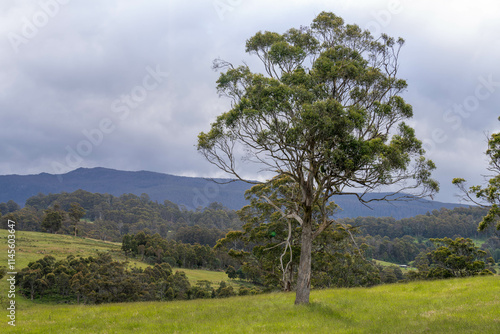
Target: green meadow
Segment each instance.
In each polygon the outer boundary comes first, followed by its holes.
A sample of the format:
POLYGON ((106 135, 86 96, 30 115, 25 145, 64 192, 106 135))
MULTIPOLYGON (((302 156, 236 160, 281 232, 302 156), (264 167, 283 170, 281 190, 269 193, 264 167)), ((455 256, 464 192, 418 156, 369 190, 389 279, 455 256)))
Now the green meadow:
MULTIPOLYGON (((54 234, 35 232, 18 231, 16 234, 16 266, 18 270, 27 266, 29 262, 35 261, 47 255, 51 255, 57 259, 62 259, 70 255, 86 257, 94 255, 98 252, 110 252, 116 260, 125 261, 125 255, 120 251, 121 244, 85 238, 54 234)), ((7 257, 7 239, 8 231, 0 228, 0 243, 5 251, 0 253, 0 266, 5 265, 7 257)), ((136 261, 130 261, 134 264, 141 265, 141 263, 136 261)))
MULTIPOLYGON (((7 309, 7 282, 3 278, 1 285, 0 333, 232 333, 500 333, 500 276, 459 279, 417 282, 377 286, 372 288, 333 289, 312 291, 310 306, 294 306, 294 293, 276 293, 218 299, 164 302, 120 303, 115 304, 93 305, 43 304, 30 302, 19 295, 16 296, 16 327, 8 326, 7 309)), ((15 256, 20 268, 46 254, 59 258, 65 257, 68 253, 84 256, 95 254, 96 250, 115 252, 114 256, 119 259, 119 244, 63 236, 29 232, 18 232, 16 245, 19 251, 15 256)), ((224 273, 192 270, 185 270, 192 283, 202 279, 214 281, 228 277, 224 273)), ((0 263, 6 263, 6 247, 2 247, 0 263)), ((6 230, 0 230, 0 239, 5 246, 6 230)))
POLYGON ((335 289, 312 292, 310 306, 297 306, 293 304, 294 297, 293 293, 278 293, 220 299, 165 302, 109 304, 89 306, 81 305, 56 305, 24 304, 17 311, 17 323, 15 328, 10 327, 5 319, 0 326, 1 332, 24 333, 245 333, 500 333, 500 280, 497 276, 378 286, 373 288, 335 289))

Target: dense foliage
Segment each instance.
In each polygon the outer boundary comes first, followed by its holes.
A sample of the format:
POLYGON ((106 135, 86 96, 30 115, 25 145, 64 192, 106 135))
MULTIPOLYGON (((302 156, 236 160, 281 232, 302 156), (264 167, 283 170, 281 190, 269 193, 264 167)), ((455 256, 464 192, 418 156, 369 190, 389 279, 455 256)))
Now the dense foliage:
MULTIPOLYGON (((241 265, 240 270, 232 273, 236 277, 248 279, 256 284, 262 284, 269 290, 275 290, 279 289, 289 291, 293 289, 297 276, 298 256, 301 251, 295 240, 291 246, 292 257, 289 249, 283 253, 281 234, 274 226, 267 227, 262 226, 258 232, 230 232, 225 238, 220 240, 216 248, 225 250, 241 265)), ((380 283, 380 277, 379 272, 374 263, 365 259, 360 250, 356 248, 349 239, 348 233, 341 227, 325 232, 314 246, 312 255, 314 272, 311 283, 315 288, 338 287, 369 286, 380 283), (328 238, 328 243, 324 240, 328 238)))
POLYGON ((417 257, 422 252, 432 246, 430 242, 426 241, 418 242, 418 240, 413 237, 407 235, 401 238, 390 239, 388 236, 382 237, 379 235, 375 236, 371 236, 358 236, 356 239, 360 246, 364 251, 365 256, 369 259, 375 259, 388 262, 407 265, 417 257))
MULTIPOLYGON (((280 289, 287 291, 295 290, 298 274, 298 270, 302 244, 301 239, 302 226, 294 219, 285 214, 286 207, 290 204, 283 195, 291 190, 289 182, 285 179, 274 179, 271 185, 256 185, 246 192, 246 197, 252 203, 238 211, 241 220, 245 223, 242 231, 233 231, 228 233, 225 238, 218 241, 216 248, 227 250, 230 255, 239 261, 243 271, 254 283, 263 284, 269 289, 280 289), (260 197, 267 198, 269 202, 260 202, 260 197)), ((380 282, 378 270, 373 263, 365 259, 362 252, 357 246, 353 236, 357 231, 350 226, 340 225, 328 226, 314 240, 312 248, 312 269, 311 284, 315 287, 352 286, 367 286, 376 284, 380 282)))
POLYGON ((4 203, 0 203, 0 214, 3 215, 17 211, 21 209, 21 208, 17 203, 12 200, 7 201, 9 202, 4 203))
POLYGON ((418 268, 418 273, 413 272, 408 275, 412 278, 437 279, 443 278, 462 277, 481 275, 491 275, 496 271, 489 266, 495 263, 491 257, 486 259, 487 253, 476 247, 471 239, 457 238, 453 240, 449 238, 443 238, 441 239, 430 239, 435 245, 434 249, 427 253, 423 253, 416 261, 416 265, 418 268))
POLYGON ((139 196, 127 194, 117 197, 107 194, 91 193, 80 189, 72 193, 65 193, 44 195, 40 194, 28 199, 24 208, 8 212, 2 217, 3 225, 9 219, 16 220, 18 230, 35 231, 41 231, 45 230, 67 234, 76 234, 82 236, 119 242, 125 234, 138 232, 146 229, 153 233, 157 233, 162 236, 188 243, 193 243, 207 244, 211 246, 229 230, 239 229, 241 225, 235 212, 227 209, 217 203, 212 203, 203 209, 195 211, 188 211, 171 202, 165 200, 163 204, 151 201, 146 194, 139 196), (47 219, 48 215, 62 217, 60 229, 57 224, 58 219, 47 219), (76 216, 84 219, 75 226, 76 216), (84 211, 83 215, 78 215, 78 207, 84 211))
POLYGON ((122 250, 127 254, 140 257, 140 259, 150 263, 167 263, 172 266, 184 268, 199 269, 209 269, 213 270, 226 268, 230 265, 234 265, 235 261, 224 252, 215 250, 207 245, 193 244, 195 245, 165 239, 158 234, 152 235, 141 232, 134 235, 123 235, 122 250))
POLYGON ((487 211, 481 208, 472 207, 470 208, 456 208, 452 210, 445 209, 435 210, 424 215, 396 220, 390 217, 383 218, 361 217, 354 219, 344 219, 345 223, 358 227, 361 233, 356 239, 363 248, 367 257, 379 260, 401 264, 410 264, 420 253, 429 251, 435 245, 428 239, 437 238, 468 238, 485 241, 480 248, 486 252, 487 257, 492 257, 496 262, 500 262, 500 240, 492 225, 482 231, 478 231, 477 226, 487 211))
POLYGON ((224 282, 220 283, 219 287, 212 287, 211 282, 205 281, 199 281, 195 286, 191 286, 184 272, 180 271, 173 272, 171 266, 167 263, 156 264, 145 269, 135 268, 128 268, 127 262, 118 262, 113 260, 108 253, 100 253, 95 257, 82 258, 70 256, 63 260, 57 260, 51 255, 30 263, 18 273, 16 283, 21 293, 31 299, 56 300, 60 302, 95 304, 114 302, 145 301, 162 301, 204 298, 219 298, 242 294, 258 293, 255 289, 251 290, 246 288, 236 291, 224 282))
MULTIPOLYGON (((146 196, 125 195, 117 197, 78 190, 72 193, 66 193, 34 196, 27 201, 31 204, 21 209, 13 202, 0 204, 0 208, 9 207, 14 211, 3 214, 1 221, 4 229, 8 219, 15 220, 17 230, 42 231, 42 223, 48 212, 57 211, 63 216, 62 226, 57 233, 61 233, 81 236, 121 242, 125 234, 137 234, 141 230, 151 235, 158 233, 161 237, 186 244, 196 244, 214 246, 218 239, 224 238, 228 230, 241 230, 242 223, 235 211, 225 209, 219 204, 213 203, 203 210, 187 211, 168 201, 161 204, 147 200, 146 196), (116 210, 129 217, 130 223, 111 220, 116 210), (149 221, 151 216, 161 217, 157 220, 149 221), (77 222, 75 217, 84 218, 77 222)), ((381 260, 401 264, 409 264, 421 252, 433 246, 428 238, 453 238, 460 237, 485 240, 481 248, 496 261, 500 261, 500 242, 493 225, 482 231, 477 230, 478 224, 486 213, 486 209, 472 207, 462 208, 435 210, 426 214, 399 220, 389 217, 360 217, 353 219, 345 218, 340 221, 344 224, 356 227, 359 232, 356 236, 357 243, 363 248, 366 258, 381 260)), ((177 267, 177 260, 168 262, 177 267)))
POLYGON ((145 300, 161 300, 186 299, 190 285, 184 273, 179 272, 173 273, 171 267, 167 264, 156 265, 145 269, 127 269, 126 263, 114 261, 109 254, 101 253, 96 257, 81 258, 69 256, 64 260, 57 261, 53 256, 46 256, 42 259, 32 262, 18 274, 17 281, 20 291, 32 300, 36 298, 49 297, 80 302, 89 303, 119 302, 145 300))
POLYGON ((412 236, 416 238, 442 238, 447 237, 451 238, 457 235, 470 238, 483 238, 495 235, 494 229, 490 228, 481 232, 477 230, 477 224, 487 212, 484 208, 472 207, 470 208, 456 208, 452 210, 445 209, 435 210, 424 215, 418 215, 414 217, 397 220, 391 217, 373 218, 375 217, 360 217, 353 219, 344 219, 345 222, 359 227, 362 234, 386 236, 390 238, 400 238, 406 235, 412 236))

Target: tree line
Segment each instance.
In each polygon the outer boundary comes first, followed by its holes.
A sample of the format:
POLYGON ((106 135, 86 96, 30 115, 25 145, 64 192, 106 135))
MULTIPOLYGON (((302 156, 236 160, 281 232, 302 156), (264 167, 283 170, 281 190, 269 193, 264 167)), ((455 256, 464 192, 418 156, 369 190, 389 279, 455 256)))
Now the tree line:
MULTIPOLYGON (((14 202, 0 203, 0 208, 4 214, 1 218, 3 228, 9 219, 16 221, 19 230, 54 232, 112 241, 121 242, 124 235, 144 231, 149 235, 157 234, 166 239, 188 244, 215 246, 218 240, 224 238, 229 230, 242 230, 243 222, 235 211, 226 209, 220 203, 212 203, 206 208, 193 211, 188 211, 169 201, 160 204, 149 200, 146 195, 138 196, 130 194, 117 197, 106 194, 95 194, 81 190, 70 193, 38 195, 28 199, 26 206, 22 209, 14 202), (115 221, 120 216, 128 219, 115 221)), ((391 217, 365 217, 339 219, 341 223, 356 227, 358 232, 356 236, 358 245, 364 245, 367 259, 376 259, 401 264, 407 264, 414 260, 419 253, 431 246, 430 238, 454 238, 461 237, 485 240, 482 247, 495 261, 500 261, 500 243, 493 226, 481 231, 477 231, 477 224, 488 211, 477 207, 434 210, 423 215, 397 220, 391 217)), ((185 266, 189 264, 177 259, 168 262, 173 266, 185 266)))
POLYGON ((100 253, 95 257, 82 258, 71 255, 65 259, 57 261, 53 256, 47 256, 34 262, 29 263, 27 267, 21 270, 17 277, 17 283, 21 292, 31 300, 45 298, 80 302, 94 304, 109 302, 186 299, 190 287, 189 282, 183 273, 179 272, 173 273, 171 267, 167 264, 156 265, 143 270, 138 268, 128 269, 125 262, 114 261, 110 255, 105 253, 100 253))
POLYGON ((478 224, 487 212, 487 210, 477 207, 469 207, 467 208, 455 208, 451 210, 444 208, 409 218, 405 218, 398 220, 391 217, 360 217, 352 219, 343 219, 345 222, 359 227, 362 234, 376 236, 374 235, 386 236, 392 239, 396 238, 400 238, 406 235, 421 239, 424 238, 439 238, 461 236, 466 238, 485 239, 496 234, 493 226, 483 231, 478 231, 478 224))
POLYGON ((492 267, 495 263, 491 257, 487 257, 487 253, 477 247, 471 239, 457 238, 455 240, 448 238, 432 239, 431 240, 435 247, 429 252, 423 252, 416 258, 415 265, 418 271, 410 271, 407 276, 409 280, 420 279, 440 279, 481 275, 491 275, 497 272, 492 267))
POLYGON ((167 263, 174 267, 197 269, 220 270, 227 268, 230 265, 236 265, 236 262, 225 252, 217 250, 207 245, 183 243, 178 241, 165 239, 158 234, 149 234, 142 231, 135 234, 128 234, 123 236, 122 245, 122 250, 128 256, 133 256, 137 257, 141 260, 151 264, 155 264, 167 263))
POLYGON ((496 263, 500 260, 500 240, 494 226, 490 226, 482 231, 478 231, 477 225, 488 211, 479 207, 470 207, 468 208, 461 208, 434 210, 424 215, 418 215, 414 217, 397 220, 391 217, 376 218, 372 217, 360 217, 353 219, 343 219, 342 222, 358 227, 360 232, 357 238, 359 244, 364 245, 367 256, 374 259, 401 264, 408 264, 416 259, 419 254, 433 247, 432 239, 448 238, 455 239, 460 237, 484 241, 480 248, 486 252, 487 257, 492 257, 496 263))
MULTIPOLYGON (((313 243, 311 287, 316 288, 351 287, 365 287, 385 283, 403 282, 408 281, 495 274, 495 261, 489 252, 477 247, 472 240, 459 237, 455 239, 446 238, 434 238, 418 243, 416 239, 410 236, 395 239, 366 236, 350 237, 358 232, 351 226, 336 225, 335 229, 328 229, 317 242, 313 243), (404 273, 398 265, 389 266, 378 264, 375 259, 394 263, 411 264, 411 270, 404 273)), ((223 248, 240 263, 240 268, 229 267, 226 272, 230 278, 243 278, 264 286, 266 290, 280 290, 289 291, 294 289, 297 275, 299 245, 294 241, 289 251, 283 251, 281 244, 282 236, 276 225, 270 224, 253 229, 244 224, 244 232, 229 232, 225 238, 220 240, 216 248, 223 248), (289 263, 283 267, 284 258, 289 263)))
POLYGON ((29 264, 18 273, 16 283, 20 292, 28 298, 35 300, 91 304, 118 302, 147 301, 165 301, 204 298, 217 298, 258 293, 257 289, 242 288, 238 291, 221 281, 218 287, 213 287, 211 282, 203 280, 192 286, 183 271, 173 271, 170 265, 165 262, 141 269, 136 267, 128 268, 128 263, 115 261, 108 253, 100 253, 96 257, 82 258, 71 255, 62 260, 57 260, 50 255, 29 264))
POLYGON ((70 235, 75 233, 75 223, 72 219, 70 214, 75 207, 80 207, 84 213, 78 223, 76 235, 111 241, 120 242, 123 235, 146 230, 160 235, 165 238, 173 239, 187 243, 196 243, 213 246, 227 231, 241 228, 241 224, 235 211, 227 209, 218 203, 211 203, 208 207, 190 211, 169 201, 165 201, 161 204, 150 200, 147 194, 138 195, 126 194, 117 197, 107 194, 92 193, 82 190, 78 190, 72 193, 51 194, 47 195, 39 194, 28 199, 23 209, 9 202, 11 208, 2 211, 2 226, 6 223, 8 219, 15 220, 19 230, 32 231, 45 231, 61 233, 70 235))

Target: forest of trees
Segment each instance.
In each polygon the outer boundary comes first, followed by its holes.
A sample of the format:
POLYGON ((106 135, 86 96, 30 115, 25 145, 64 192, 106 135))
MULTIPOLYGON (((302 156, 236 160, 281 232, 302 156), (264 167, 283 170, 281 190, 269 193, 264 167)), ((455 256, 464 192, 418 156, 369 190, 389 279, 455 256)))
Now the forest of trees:
POLYGON ((380 218, 368 217, 360 217, 353 219, 345 219, 345 221, 355 226, 359 226, 361 230, 362 234, 386 236, 390 238, 400 238, 406 235, 412 236, 416 238, 440 238, 458 236, 484 239, 492 236, 496 233, 494 228, 490 228, 484 231, 478 232, 478 223, 487 212, 485 209, 474 207, 468 208, 456 208, 452 210, 445 209, 435 210, 424 215, 418 215, 414 217, 397 220, 391 217, 380 218))
POLYGON ((148 263, 153 264, 167 263, 173 267, 196 269, 221 270, 225 270, 228 266, 237 264, 226 252, 218 251, 207 245, 191 244, 173 240, 168 240, 162 237, 158 234, 150 235, 142 231, 134 235, 128 235, 123 236, 122 249, 127 255, 135 256, 148 263))
POLYGON ((32 300, 41 299, 62 302, 94 304, 117 302, 144 301, 162 301, 207 298, 221 298, 237 295, 256 294, 259 290, 242 287, 238 291, 221 281, 218 287, 213 287, 211 282, 203 280, 192 286, 183 271, 173 271, 170 265, 164 262, 144 269, 138 268, 128 268, 128 263, 115 261, 108 253, 100 253, 95 257, 81 258, 70 255, 65 260, 56 260, 53 256, 48 256, 31 263, 18 274, 16 282, 21 293, 32 300))
POLYGON ((85 212, 83 220, 78 223, 78 236, 93 238, 110 241, 121 242, 122 236, 128 233, 135 233, 144 230, 169 238, 188 243, 214 246, 219 238, 223 237, 227 231, 241 228, 241 224, 235 211, 227 209, 218 203, 211 203, 208 207, 195 211, 189 211, 169 201, 165 201, 161 204, 150 200, 147 194, 139 196, 127 194, 117 197, 107 194, 91 193, 80 189, 72 193, 65 193, 33 196, 26 201, 25 207, 21 209, 18 205, 13 202, 9 204, 1 203, 2 225, 9 219, 16 221, 18 230, 33 231, 44 231, 43 222, 47 215, 46 210, 59 212, 63 218, 58 233, 69 234, 74 234, 74 222, 69 215, 73 205, 79 205, 85 212))
MULTIPOLYGON (((107 194, 91 193, 80 189, 72 193, 41 195, 31 197, 23 208, 14 202, 0 203, 1 225, 4 229, 8 219, 16 221, 18 230, 54 232, 47 225, 49 213, 59 212, 61 217, 61 225, 57 233, 121 242, 124 236, 128 234, 132 235, 142 231, 149 235, 157 234, 163 238, 184 244, 199 245, 212 247, 230 231, 242 230, 243 224, 236 211, 230 210, 217 203, 211 203, 208 207, 194 211, 188 211, 169 201, 160 204, 152 201, 144 194, 140 196, 128 194, 117 197, 107 194), (78 215, 74 208, 80 208, 84 211, 78 215), (75 223, 78 217, 83 218, 75 223)), ((460 237, 483 241, 482 249, 496 261, 500 261, 500 239, 493 226, 479 233, 477 225, 487 211, 479 207, 434 210, 423 215, 397 220, 391 217, 379 218, 372 217, 344 218, 340 222, 357 228, 358 233, 355 237, 359 246, 363 246, 367 258, 381 260, 401 264, 409 264, 422 251, 432 247, 431 238, 455 238, 460 237)), ((168 263, 178 267, 177 259, 168 263)))
MULTIPOLYGON (((162 204, 151 201, 146 195, 138 196, 128 194, 117 197, 78 190, 72 193, 67 193, 33 196, 22 209, 14 202, 0 203, 2 225, 9 219, 16 220, 18 230, 40 231, 122 242, 122 250, 128 255, 153 265, 150 270, 131 269, 103 255, 96 258, 69 258, 63 261, 46 258, 33 263, 21 272, 20 287, 28 298, 50 296, 79 302, 96 303, 113 301, 200 298, 238 294, 228 286, 214 288, 208 282, 183 289, 183 278, 172 273, 172 267, 225 271, 230 278, 247 280, 267 291, 293 289, 301 246, 297 244, 298 231, 293 231, 289 250, 283 253, 281 245, 287 230, 278 224, 267 223, 254 230, 245 225, 245 211, 231 211, 216 202, 198 211, 188 211, 167 200, 162 204), (86 289, 62 288, 66 284, 78 286, 77 277, 86 283, 86 289), (161 283, 147 275, 160 270, 161 283), (113 275, 113 284, 107 292, 106 275, 113 275), (140 284, 139 290, 127 289, 120 284, 140 284), (99 284, 93 274, 103 264, 99 284), (120 295, 122 288, 132 295, 120 295), (279 261, 284 263, 285 276, 279 261), (171 286, 167 284, 168 280, 174 280, 171 286), (98 291, 91 289, 101 285, 98 291)), ((313 244, 311 285, 316 288, 333 287, 366 286, 405 280, 450 277, 455 269, 444 267, 442 254, 452 254, 454 246, 468 245, 473 255, 468 263, 477 263, 466 273, 483 274, 494 271, 492 265, 500 260, 500 239, 493 226, 478 233, 477 225, 487 211, 478 207, 435 210, 426 214, 404 219, 364 217, 339 219, 339 225, 333 225, 313 244), (376 264, 375 259, 402 265, 413 265, 414 271, 404 274, 398 266, 387 267, 376 264), (445 246, 451 249, 450 253, 441 252, 441 261, 432 253, 445 246), (471 241, 457 243, 462 238, 471 238, 482 243, 481 247, 474 246, 471 241)), ((245 290, 241 294, 251 293, 245 290)))

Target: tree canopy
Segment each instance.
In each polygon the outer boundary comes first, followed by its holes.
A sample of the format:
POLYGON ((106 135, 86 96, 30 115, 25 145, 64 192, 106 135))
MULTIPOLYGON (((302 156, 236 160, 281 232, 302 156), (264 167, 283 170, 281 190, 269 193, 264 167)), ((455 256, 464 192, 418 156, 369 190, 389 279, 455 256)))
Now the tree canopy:
MULTIPOLYGON (((246 52, 259 58, 266 73, 253 73, 248 65, 234 66, 230 63, 219 59, 214 62, 214 69, 223 70, 217 82, 218 93, 233 100, 231 109, 218 117, 209 131, 200 133, 198 139, 198 149, 208 161, 238 179, 246 181, 242 167, 253 161, 276 179, 287 178, 292 184, 286 195, 290 204, 283 213, 286 218, 296 220, 301 227, 300 256, 296 304, 308 303, 311 277, 311 252, 313 239, 333 223, 331 216, 331 199, 332 195, 355 194, 362 202, 364 194, 397 185, 394 192, 404 198, 409 191, 419 196, 429 195, 438 190, 438 184, 430 177, 434 164, 425 158, 421 142, 416 138, 414 130, 404 122, 413 116, 412 108, 400 95, 407 87, 406 82, 397 77, 399 52, 404 43, 403 38, 395 39, 384 34, 376 38, 356 25, 344 24, 344 20, 332 13, 322 12, 315 18, 310 26, 290 29, 283 34, 272 32, 258 32, 246 42, 246 52)), ((377 200, 387 200, 388 195, 377 200)))
POLYGON ((43 230, 49 231, 54 233, 58 231, 61 227, 63 219, 63 216, 61 212, 57 209, 49 209, 45 210, 45 215, 42 222, 41 226, 43 230))
MULTIPOLYGON (((453 240, 449 238, 443 238, 441 239, 430 239, 435 245, 435 249, 429 252, 417 260, 419 270, 418 277, 423 278, 432 279, 458 277, 465 277, 479 275, 492 275, 493 273, 488 267, 484 260, 487 253, 476 247, 471 239, 457 238, 453 240)), ((485 260, 490 264, 494 264, 492 257, 485 260)))

